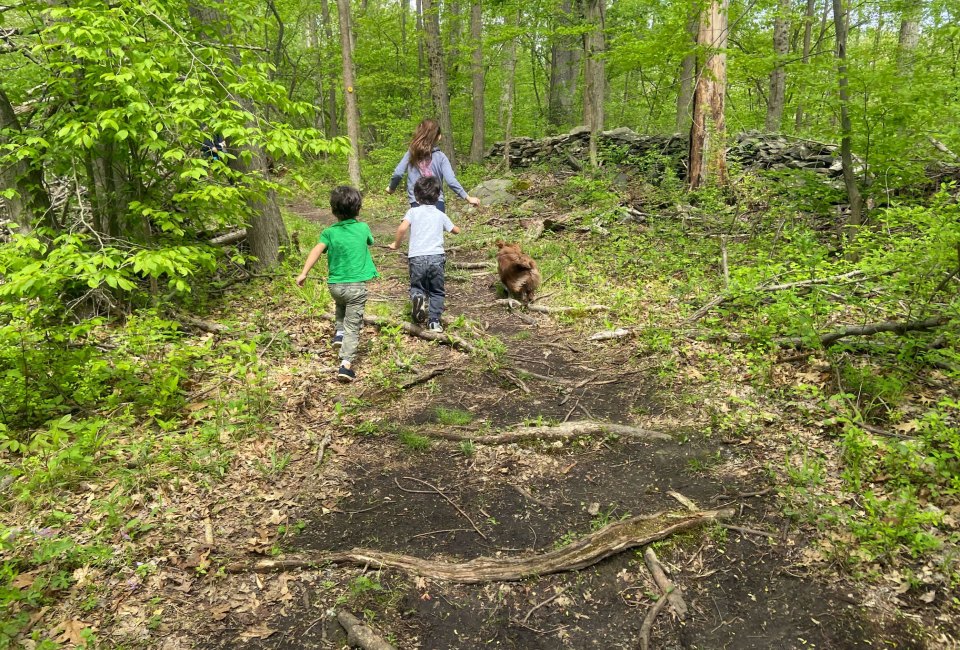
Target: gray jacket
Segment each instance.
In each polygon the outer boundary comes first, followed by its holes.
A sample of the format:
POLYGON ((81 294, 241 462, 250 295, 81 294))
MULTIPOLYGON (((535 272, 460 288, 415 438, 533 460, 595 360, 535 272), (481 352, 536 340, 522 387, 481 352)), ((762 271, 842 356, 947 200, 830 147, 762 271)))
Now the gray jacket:
MULTIPOLYGON (((468 195, 456 178, 449 160, 436 146, 432 152, 430 168, 434 176, 442 180, 440 200, 444 199, 442 191, 444 181, 453 192, 465 200, 468 195)), ((409 203, 416 203, 413 190, 415 183, 422 176, 417 166, 409 164, 410 153, 408 149, 395 169, 389 185, 391 193, 398 187, 405 172, 407 176, 407 190, 409 203)))

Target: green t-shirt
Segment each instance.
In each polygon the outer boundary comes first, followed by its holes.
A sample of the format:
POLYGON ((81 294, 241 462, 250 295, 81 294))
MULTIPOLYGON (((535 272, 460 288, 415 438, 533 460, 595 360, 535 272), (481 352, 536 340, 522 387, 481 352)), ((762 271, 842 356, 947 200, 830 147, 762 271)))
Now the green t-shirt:
POLYGON ((327 246, 326 251, 328 258, 328 284, 363 282, 379 276, 367 247, 374 243, 373 237, 368 225, 353 219, 347 219, 336 223, 322 231, 319 241, 327 246))

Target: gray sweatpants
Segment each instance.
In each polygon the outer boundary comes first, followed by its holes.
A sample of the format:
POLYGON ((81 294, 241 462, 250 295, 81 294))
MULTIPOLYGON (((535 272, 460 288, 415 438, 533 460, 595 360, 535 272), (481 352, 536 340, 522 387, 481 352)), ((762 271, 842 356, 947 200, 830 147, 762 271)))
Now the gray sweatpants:
POLYGON ((354 283, 347 283, 329 284, 328 287, 336 305, 335 316, 335 330, 344 332, 340 355, 341 361, 352 363, 359 341, 359 335, 363 325, 364 308, 367 297, 367 289, 364 281, 354 283))

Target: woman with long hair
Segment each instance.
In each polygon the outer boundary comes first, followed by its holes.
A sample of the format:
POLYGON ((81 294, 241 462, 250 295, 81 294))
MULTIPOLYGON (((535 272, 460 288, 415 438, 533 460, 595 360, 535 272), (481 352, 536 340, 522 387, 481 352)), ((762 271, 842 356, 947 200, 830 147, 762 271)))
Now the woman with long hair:
POLYGON ((413 190, 417 180, 422 177, 435 177, 441 180, 441 193, 436 206, 440 211, 445 212, 445 203, 442 189, 444 181, 453 192, 473 205, 479 205, 479 199, 469 196, 457 180, 449 160, 437 146, 442 136, 438 122, 432 119, 424 119, 418 126, 411 141, 409 148, 394 171, 387 192, 394 193, 406 173, 407 179, 407 193, 411 208, 419 205, 415 198, 413 190))

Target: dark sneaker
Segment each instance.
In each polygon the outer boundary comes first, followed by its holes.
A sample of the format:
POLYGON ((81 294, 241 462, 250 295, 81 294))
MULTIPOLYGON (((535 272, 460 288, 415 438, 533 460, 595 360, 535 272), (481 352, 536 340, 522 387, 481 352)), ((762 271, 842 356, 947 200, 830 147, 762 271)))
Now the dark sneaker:
POLYGON ((443 333, 443 329, 439 321, 431 321, 428 326, 428 329, 433 332, 439 333, 443 333))
POLYGON ((331 340, 330 344, 334 347, 341 347, 343 343, 343 333, 337 333, 331 340))
POLYGON ((427 300, 425 296, 421 295, 415 295, 412 299, 412 316, 415 323, 422 326, 426 322, 428 317, 427 300))
POLYGON ((341 366, 338 371, 337 375, 337 379, 341 382, 345 383, 349 383, 354 381, 356 376, 353 370, 344 366, 341 366))

